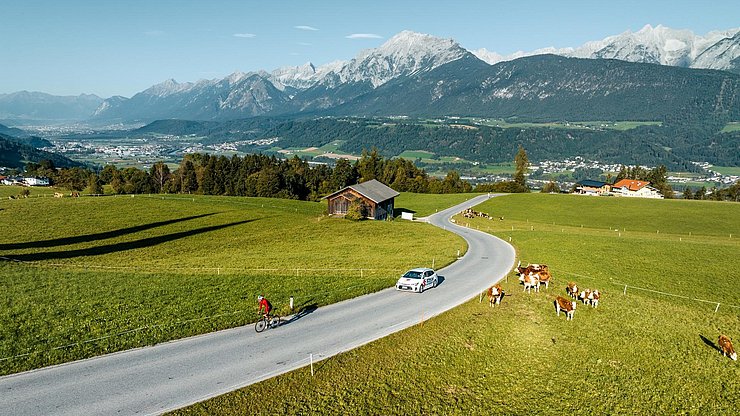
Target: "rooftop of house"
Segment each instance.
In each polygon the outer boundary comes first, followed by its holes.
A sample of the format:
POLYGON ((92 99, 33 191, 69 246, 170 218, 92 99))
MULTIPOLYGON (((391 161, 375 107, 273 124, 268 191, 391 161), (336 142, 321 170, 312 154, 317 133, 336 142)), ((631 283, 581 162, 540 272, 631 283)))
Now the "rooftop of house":
POLYGON ((649 181, 637 180, 627 179, 623 179, 612 185, 615 188, 626 188, 631 191, 638 191, 651 183, 649 181))

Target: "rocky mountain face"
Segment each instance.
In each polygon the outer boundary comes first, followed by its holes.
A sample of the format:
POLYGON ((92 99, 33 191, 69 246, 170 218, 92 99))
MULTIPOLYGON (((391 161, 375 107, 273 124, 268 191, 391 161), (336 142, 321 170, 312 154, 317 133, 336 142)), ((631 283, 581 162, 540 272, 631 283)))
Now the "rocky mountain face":
POLYGON ((491 64, 533 55, 552 54, 570 57, 597 59, 617 59, 631 62, 648 63, 684 67, 723 70, 740 73, 740 29, 711 32, 704 36, 699 36, 688 30, 677 30, 659 25, 655 27, 647 25, 637 32, 629 31, 600 40, 588 42, 578 48, 546 48, 528 52, 518 52, 505 56, 483 49, 474 52, 479 58, 491 64))
POLYGON ((116 97, 111 103, 107 100, 94 114, 99 119, 155 120, 165 118, 218 119, 321 110, 345 103, 396 78, 426 72, 462 57, 472 55, 453 40, 441 39, 428 35, 405 31, 395 36, 378 48, 365 50, 349 62, 334 62, 317 68, 310 63, 303 66, 278 69, 270 73, 235 73, 222 80, 200 81, 196 83, 178 83, 172 80, 156 85, 126 100, 116 97))

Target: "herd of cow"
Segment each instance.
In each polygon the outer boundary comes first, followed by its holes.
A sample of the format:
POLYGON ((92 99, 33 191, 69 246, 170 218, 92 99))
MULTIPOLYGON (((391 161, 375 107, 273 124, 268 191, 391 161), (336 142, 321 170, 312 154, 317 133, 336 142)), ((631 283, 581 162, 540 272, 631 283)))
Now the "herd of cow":
MULTIPOLYGON (((577 301, 580 300, 585 304, 590 305, 594 308, 598 307, 600 296, 599 290, 595 289, 588 289, 580 290, 578 286, 575 282, 569 282, 566 288, 566 292, 570 299, 557 295, 554 302, 557 315, 558 317, 561 311, 565 312, 566 320, 572 320, 576 309, 577 301)), ((516 273, 526 292, 530 293, 534 287, 535 292, 539 292, 540 285, 544 284, 547 289, 552 281, 552 276, 547 265, 541 264, 530 264, 523 268, 520 261, 516 269, 516 273)), ((718 341, 719 348, 724 356, 728 356, 733 360, 737 360, 737 354, 735 351, 730 338, 724 335, 720 335, 718 341)), ((503 288, 498 283, 493 286, 488 288, 487 293, 489 304, 492 307, 499 304, 505 295, 503 288)))

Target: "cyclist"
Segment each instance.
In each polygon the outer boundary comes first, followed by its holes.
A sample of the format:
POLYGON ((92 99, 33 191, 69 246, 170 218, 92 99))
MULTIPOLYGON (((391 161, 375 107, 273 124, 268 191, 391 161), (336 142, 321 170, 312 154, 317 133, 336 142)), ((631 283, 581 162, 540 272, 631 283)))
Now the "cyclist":
POLYGON ((258 307, 259 305, 258 313, 262 312, 263 307, 265 311, 263 317, 267 318, 269 314, 272 309, 272 305, 271 304, 266 298, 259 294, 257 298, 258 302, 258 307))

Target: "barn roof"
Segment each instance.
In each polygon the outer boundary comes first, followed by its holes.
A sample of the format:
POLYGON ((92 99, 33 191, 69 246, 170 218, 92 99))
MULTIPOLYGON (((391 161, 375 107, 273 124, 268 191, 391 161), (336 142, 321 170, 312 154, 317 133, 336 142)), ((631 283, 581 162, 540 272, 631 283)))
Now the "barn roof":
POLYGON ((348 189, 352 189, 376 203, 380 203, 382 202, 400 195, 400 193, 374 179, 362 183, 345 187, 325 197, 327 199, 332 197, 348 189))
POLYGON ((596 188, 600 188, 607 184, 605 182, 593 180, 586 179, 578 182, 577 183, 578 185, 592 187, 596 188))

